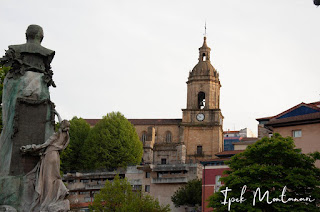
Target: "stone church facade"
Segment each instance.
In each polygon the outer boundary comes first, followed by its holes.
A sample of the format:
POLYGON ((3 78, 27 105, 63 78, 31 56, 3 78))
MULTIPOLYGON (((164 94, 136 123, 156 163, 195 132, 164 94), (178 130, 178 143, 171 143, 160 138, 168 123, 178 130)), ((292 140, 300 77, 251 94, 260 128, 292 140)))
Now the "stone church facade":
POLYGON ((182 119, 128 119, 134 125, 139 136, 144 145, 144 153, 143 160, 144 164, 173 164, 196 163, 202 160, 215 158, 216 153, 223 151, 223 117, 220 108, 220 88, 221 86, 218 73, 211 63, 210 58, 210 53, 211 49, 207 46, 206 37, 204 37, 204 43, 199 49, 199 61, 189 74, 187 85, 187 107, 182 109, 183 113, 182 119))
MULTIPOLYGON (((187 105, 185 109, 182 109, 183 114, 182 119, 128 119, 135 127, 137 133, 143 143, 143 157, 141 165, 136 167, 140 174, 136 175, 131 179, 130 175, 125 176, 133 182, 138 183, 142 190, 159 199, 161 204, 170 204, 173 211, 184 211, 184 208, 174 208, 171 197, 178 188, 190 180, 197 178, 202 179, 202 165, 198 162, 215 158, 216 153, 223 151, 223 117, 220 108, 220 85, 219 74, 212 65, 210 59, 210 49, 207 45, 205 36, 203 44, 199 49, 199 60, 189 75, 187 83, 187 105)), ((92 127, 100 120, 96 119, 85 119, 92 127)))

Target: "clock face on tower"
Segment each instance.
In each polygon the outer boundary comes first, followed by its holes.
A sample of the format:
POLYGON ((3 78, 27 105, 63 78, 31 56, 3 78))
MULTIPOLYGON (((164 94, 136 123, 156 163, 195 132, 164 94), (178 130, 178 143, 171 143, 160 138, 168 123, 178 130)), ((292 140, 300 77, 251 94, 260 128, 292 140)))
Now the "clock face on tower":
POLYGON ((202 121, 206 118, 205 117, 203 113, 198 113, 200 114, 197 114, 196 118, 198 121, 202 121))

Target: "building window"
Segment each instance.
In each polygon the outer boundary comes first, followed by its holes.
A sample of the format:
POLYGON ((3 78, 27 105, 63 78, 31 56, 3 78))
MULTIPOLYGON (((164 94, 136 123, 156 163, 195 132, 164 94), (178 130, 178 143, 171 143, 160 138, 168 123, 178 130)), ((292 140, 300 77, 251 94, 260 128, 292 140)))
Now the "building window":
POLYGON ((146 172, 146 178, 150 178, 150 172, 146 172))
POLYGON ((80 182, 84 183, 88 183, 89 181, 89 179, 80 179, 80 182))
POLYGON ((172 133, 169 131, 167 131, 166 134, 166 142, 171 142, 172 140, 172 133))
POLYGON ((204 109, 205 105, 205 93, 203 92, 199 92, 198 95, 198 109, 204 109))
POLYGON ((221 176, 220 175, 216 175, 215 180, 215 184, 217 185, 221 185, 222 184, 220 180, 221 176))
POLYGON ((150 192, 150 185, 145 185, 145 192, 150 192))
POLYGON ((166 164, 166 159, 161 159, 161 164, 166 164))
POLYGON ((206 61, 206 54, 204 52, 202 55, 202 61, 206 61))
POLYGON ((221 176, 220 175, 216 175, 215 180, 215 192, 218 192, 222 184, 220 180, 221 176))
POLYGON ((301 130, 293 130, 293 137, 301 137, 302 135, 302 134, 301 130))
POLYGON ((91 193, 88 191, 80 191, 79 194, 82 195, 89 195, 91 193))
POLYGON ((202 150, 202 146, 197 146, 197 155, 202 155, 203 154, 202 150))
POLYGON ((133 185, 133 189, 132 187, 133 191, 141 191, 142 189, 142 185, 133 185))
POLYGON ((147 140, 147 132, 143 131, 145 132, 142 132, 141 141, 144 142, 147 140))

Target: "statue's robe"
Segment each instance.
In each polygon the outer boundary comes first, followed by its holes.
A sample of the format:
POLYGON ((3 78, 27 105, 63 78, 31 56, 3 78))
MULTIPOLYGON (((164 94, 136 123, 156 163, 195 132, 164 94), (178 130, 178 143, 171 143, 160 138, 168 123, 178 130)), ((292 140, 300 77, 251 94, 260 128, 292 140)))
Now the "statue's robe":
POLYGON ((65 132, 60 129, 59 132, 55 133, 43 144, 37 147, 45 150, 39 162, 35 168, 31 172, 27 174, 27 182, 29 187, 26 191, 29 193, 25 194, 26 198, 24 208, 23 206, 25 212, 30 212, 46 211, 50 212, 57 211, 65 211, 69 210, 69 201, 65 199, 66 194, 67 196, 68 191, 61 178, 60 173, 60 157, 59 153, 66 148, 69 142, 69 135, 67 131, 65 132))

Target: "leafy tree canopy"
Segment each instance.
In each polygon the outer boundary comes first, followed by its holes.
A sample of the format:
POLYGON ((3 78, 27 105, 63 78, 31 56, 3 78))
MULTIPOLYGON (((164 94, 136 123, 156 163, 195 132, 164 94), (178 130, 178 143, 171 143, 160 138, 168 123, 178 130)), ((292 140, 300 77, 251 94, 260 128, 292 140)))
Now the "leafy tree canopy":
POLYGON ((196 179, 189 181, 187 184, 179 188, 174 194, 171 198, 172 202, 174 203, 175 207, 184 206, 182 205, 192 206, 201 205, 202 197, 202 181, 199 179, 196 179))
POLYGON ((62 152, 61 157, 61 169, 63 172, 78 171, 83 170, 83 165, 84 161, 82 160, 84 156, 85 149, 83 147, 84 143, 88 136, 90 131, 90 126, 85 120, 81 118, 73 117, 70 121, 70 128, 69 132, 70 136, 70 142, 67 148, 62 152))
POLYGON ((319 157, 319 153, 307 154, 302 154, 300 149, 295 149, 294 140, 290 137, 283 138, 280 134, 276 134, 270 138, 264 138, 251 145, 242 153, 235 155, 227 163, 231 169, 225 172, 227 176, 220 179, 226 184, 219 189, 224 193, 218 192, 213 194, 209 199, 209 207, 215 208, 215 211, 250 211, 319 211, 320 195, 320 169, 316 168, 314 164, 319 157), (261 198, 266 195, 260 202, 258 188, 260 188, 261 194, 261 198), (241 190, 244 193, 241 198, 241 190), (230 200, 230 208, 227 207, 230 200), (254 191, 257 196, 254 198, 254 191), (226 187, 231 190, 226 191, 226 187), (246 189, 243 188, 246 184, 246 189), (242 200, 242 203, 238 202, 242 200))
POLYGON ((97 211, 101 212, 105 211, 116 212, 128 212, 126 211, 135 212, 166 212, 170 211, 169 205, 164 206, 159 204, 158 200, 153 199, 150 195, 145 194, 141 194, 141 192, 133 192, 130 183, 125 179, 120 179, 118 174, 112 182, 108 181, 106 182, 105 187, 101 189, 99 193, 95 195, 93 205, 89 207, 91 211, 97 211))
POLYGON ((117 112, 118 113, 112 112, 103 117, 103 119, 101 120, 92 128, 84 145, 85 159, 85 168, 89 170, 96 169, 104 169, 113 170, 120 167, 125 167, 128 165, 135 165, 140 163, 142 158, 143 150, 142 143, 139 139, 134 127, 121 113, 117 112))

